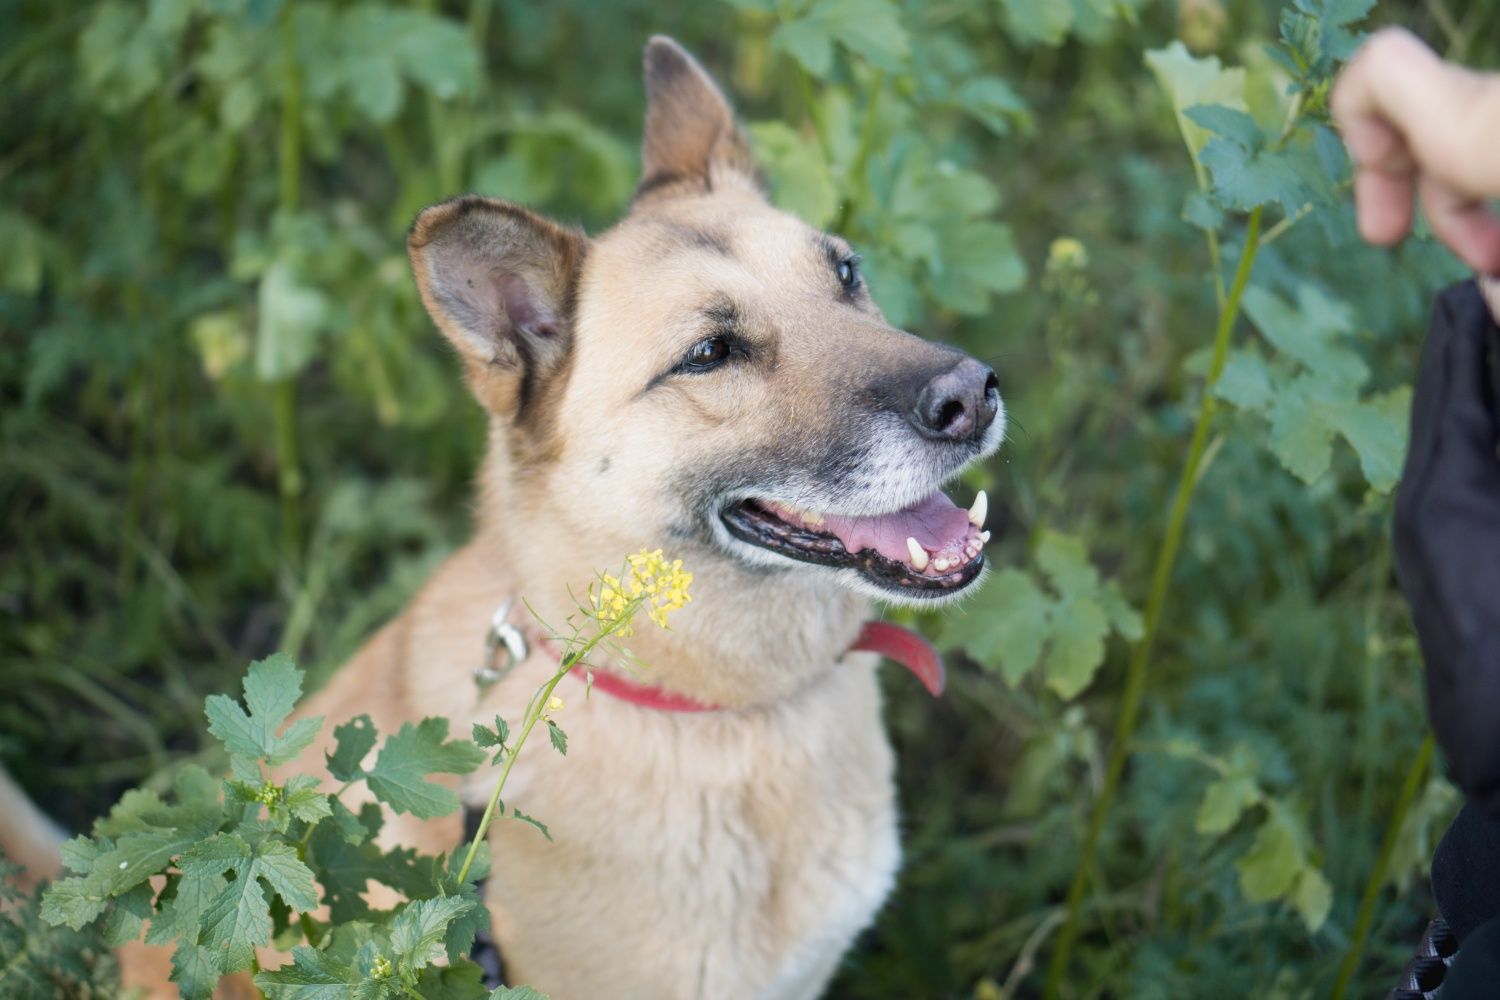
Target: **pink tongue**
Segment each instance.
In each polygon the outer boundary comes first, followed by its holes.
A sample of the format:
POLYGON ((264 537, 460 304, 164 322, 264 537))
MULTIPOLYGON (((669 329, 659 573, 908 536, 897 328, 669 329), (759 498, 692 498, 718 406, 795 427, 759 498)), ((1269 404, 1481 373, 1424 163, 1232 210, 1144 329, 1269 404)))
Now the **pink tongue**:
POLYGON ((907 538, 912 537, 932 554, 945 549, 956 550, 961 549, 968 535, 969 523, 967 512, 956 506, 942 491, 934 491, 931 495, 909 508, 891 514, 872 517, 848 517, 826 514, 826 528, 839 538, 851 554, 872 548, 888 559, 898 561, 909 561, 907 538))

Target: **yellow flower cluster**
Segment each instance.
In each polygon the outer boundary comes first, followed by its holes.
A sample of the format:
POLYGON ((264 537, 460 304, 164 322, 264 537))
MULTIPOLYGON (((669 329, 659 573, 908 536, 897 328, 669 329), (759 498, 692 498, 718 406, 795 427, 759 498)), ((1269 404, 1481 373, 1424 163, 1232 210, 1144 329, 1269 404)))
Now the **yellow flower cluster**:
MULTIPOLYGON (((600 625, 608 626, 618 621, 632 610, 632 605, 646 607, 648 616, 660 627, 668 628, 668 615, 691 601, 689 590, 694 575, 685 571, 681 559, 667 561, 661 549, 650 551, 644 549, 628 557, 625 581, 611 574, 603 574, 597 595, 590 593, 600 625)), ((627 621, 615 633, 621 636, 629 636, 633 630, 627 621)))
POLYGON ((659 626, 667 629, 669 612, 680 609, 691 600, 689 589, 694 576, 684 570, 681 558, 667 562, 660 548, 649 552, 643 549, 628 558, 630 574, 629 585, 632 597, 647 596, 648 616, 659 626))

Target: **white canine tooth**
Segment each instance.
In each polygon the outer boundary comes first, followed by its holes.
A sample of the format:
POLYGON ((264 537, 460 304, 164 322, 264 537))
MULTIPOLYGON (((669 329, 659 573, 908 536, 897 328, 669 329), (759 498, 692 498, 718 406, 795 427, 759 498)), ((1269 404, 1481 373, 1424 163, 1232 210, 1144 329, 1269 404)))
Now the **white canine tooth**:
POLYGON ((983 528, 987 515, 987 493, 983 490, 979 490, 968 513, 969 522, 976 527, 983 528))
POLYGON ((979 540, 981 544, 987 544, 991 537, 991 531, 983 531, 979 536, 979 540))
POLYGON ((925 570, 929 562, 929 556, 925 549, 918 543, 914 537, 907 537, 907 547, 911 563, 916 570, 921 571, 925 570))
POLYGON ((825 523, 825 519, 823 515, 813 511, 807 511, 802 514, 804 522, 817 526, 821 526, 825 523))

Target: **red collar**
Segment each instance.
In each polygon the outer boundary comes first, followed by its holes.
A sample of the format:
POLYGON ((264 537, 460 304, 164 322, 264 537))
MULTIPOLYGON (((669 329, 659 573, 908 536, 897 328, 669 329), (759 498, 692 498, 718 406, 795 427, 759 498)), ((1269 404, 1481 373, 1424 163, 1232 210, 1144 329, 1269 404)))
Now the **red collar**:
MULTIPOLYGON (((945 669, 940 656, 927 640, 912 630, 889 622, 873 621, 865 624, 849 651, 874 652, 901 665, 910 671, 934 697, 941 695, 945 685, 945 669)), ((638 706, 672 712, 703 712, 720 710, 721 706, 709 704, 655 686, 643 684, 617 673, 593 670, 592 688, 638 706)), ((573 669, 573 676, 585 681, 589 673, 580 666, 573 669)))

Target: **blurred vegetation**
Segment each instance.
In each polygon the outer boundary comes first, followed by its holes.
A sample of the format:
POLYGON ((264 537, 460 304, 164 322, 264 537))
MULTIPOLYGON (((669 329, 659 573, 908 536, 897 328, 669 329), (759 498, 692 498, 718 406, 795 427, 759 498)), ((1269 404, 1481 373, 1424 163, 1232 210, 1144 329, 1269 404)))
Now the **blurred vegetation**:
POLYGON ((908 856, 898 892, 840 975, 836 996, 999 996, 1039 994, 1061 926, 1078 933, 1062 978, 1070 997, 1315 996, 1331 990, 1373 872, 1378 896, 1352 996, 1388 990, 1429 912, 1425 860, 1458 795, 1418 757, 1426 729, 1417 653, 1392 576, 1386 535, 1410 383, 1431 294, 1462 271, 1428 240, 1377 252, 1356 241, 1341 150, 1321 119, 1326 83, 1363 28, 1405 22, 1449 55, 1492 67, 1500 20, 1493 4, 1380 4, 1359 0, 1067 0, 738 0, 732 3, 304 0, 16 0, 0 6, 0 467, 0 759, 55 816, 79 829, 127 788, 203 753, 203 695, 229 688, 247 661, 279 647, 327 673, 400 606, 463 535, 483 424, 418 303, 403 254, 403 229, 420 206, 468 189, 510 198, 598 230, 622 209, 636 178, 644 39, 668 32, 696 51, 738 101, 783 206, 849 236, 866 256, 872 289, 893 321, 964 346, 997 366, 1015 428, 1001 458, 972 476, 991 493, 996 579, 962 611, 926 623, 953 652, 952 693, 934 706, 891 684, 908 856), (1213 352, 1248 244, 1254 258, 1229 352, 1213 352), (1138 725, 1117 741, 1128 676, 1139 679, 1138 725), (1093 857, 1070 920, 1063 903, 1082 856, 1093 857), (1162 557, 1182 484, 1178 558, 1162 557))

